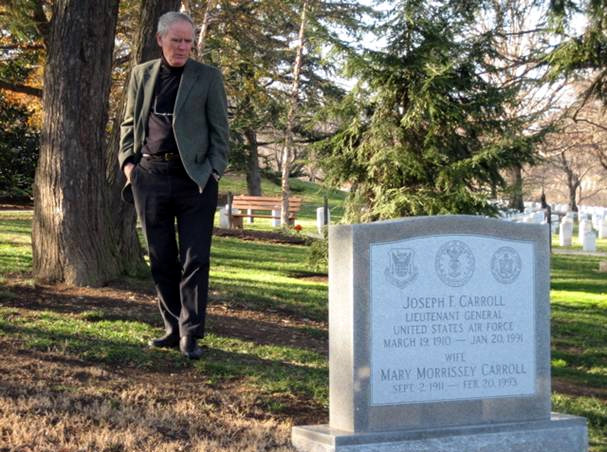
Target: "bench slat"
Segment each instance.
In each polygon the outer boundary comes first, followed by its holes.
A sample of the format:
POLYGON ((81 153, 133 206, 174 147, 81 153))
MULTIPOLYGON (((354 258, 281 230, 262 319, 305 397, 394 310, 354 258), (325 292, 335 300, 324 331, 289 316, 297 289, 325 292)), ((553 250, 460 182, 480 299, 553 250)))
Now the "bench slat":
MULTIPOLYGON (((251 196, 239 195, 232 198, 234 202, 240 201, 249 202, 256 202, 266 204, 282 203, 282 198, 278 197, 261 197, 251 196)), ((301 204, 302 199, 298 197, 289 198, 289 202, 296 204, 301 204)))
MULTIPOLYGON (((235 214, 231 215, 236 218, 246 218, 244 217, 253 218, 273 218, 278 219, 281 217, 279 216, 268 215, 262 214, 261 215, 255 214, 252 215, 248 214, 235 214)), ((288 215, 290 219, 296 218, 292 215, 288 215)))
MULTIPOLYGON (((234 208, 244 209, 261 210, 281 210, 281 206, 277 205, 263 206, 248 204, 237 203, 233 203, 232 206, 234 208)), ((295 206, 289 205, 289 211, 293 210, 295 211, 299 210, 299 206, 295 206)))
MULTIPOLYGON (((252 211, 249 213, 238 213, 232 212, 231 216, 233 220, 238 220, 234 225, 238 228, 242 228, 242 218, 258 218, 279 219, 280 216, 264 213, 257 213, 254 211, 280 211, 282 208, 282 197, 266 197, 246 195, 239 195, 232 197, 231 207, 235 209, 252 211)), ((294 222, 297 213, 301 206, 303 200, 299 197, 293 197, 289 199, 288 217, 290 223, 294 222)), ((233 224, 231 219, 229 224, 233 224)))

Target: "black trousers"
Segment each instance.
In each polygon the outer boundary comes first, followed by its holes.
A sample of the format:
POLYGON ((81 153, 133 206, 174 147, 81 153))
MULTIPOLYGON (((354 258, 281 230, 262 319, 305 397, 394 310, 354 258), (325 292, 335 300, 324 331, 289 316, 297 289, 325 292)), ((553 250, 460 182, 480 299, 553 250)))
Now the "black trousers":
POLYGON ((144 157, 134 170, 131 178, 135 205, 148 247, 152 274, 158 296, 159 308, 167 333, 181 336, 190 335, 199 338, 203 337, 208 296, 210 253, 214 214, 217 206, 218 182, 211 176, 202 192, 186 173, 180 161, 166 161, 152 160, 144 157))

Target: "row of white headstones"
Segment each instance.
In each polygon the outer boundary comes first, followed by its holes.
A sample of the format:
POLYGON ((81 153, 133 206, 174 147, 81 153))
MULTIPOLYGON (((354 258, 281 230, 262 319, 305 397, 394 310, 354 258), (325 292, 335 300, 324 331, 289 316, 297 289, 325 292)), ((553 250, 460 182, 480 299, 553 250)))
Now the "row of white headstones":
MULTIPOLYGON (((574 224, 577 218, 579 218, 578 229, 578 240, 584 251, 596 252, 596 240, 598 231, 598 238, 607 238, 607 208, 599 207, 586 206, 578 213, 568 212, 562 217, 558 214, 552 214, 551 217, 552 234, 559 233, 559 244, 562 246, 572 246, 574 224)), ((544 210, 533 211, 529 207, 526 213, 511 215, 505 215, 503 219, 510 221, 538 224, 547 224, 547 218, 544 210)), ((558 209, 554 210, 563 214, 558 209)))

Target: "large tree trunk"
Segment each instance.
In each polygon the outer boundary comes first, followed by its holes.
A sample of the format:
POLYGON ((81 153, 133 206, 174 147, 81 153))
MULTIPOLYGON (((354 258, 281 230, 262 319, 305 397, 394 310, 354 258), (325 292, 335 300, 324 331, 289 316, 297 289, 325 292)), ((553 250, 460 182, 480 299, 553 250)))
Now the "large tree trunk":
MULTIPOLYGON (((116 118, 114 118, 112 130, 107 153, 107 177, 109 186, 108 191, 110 197, 108 215, 112 224, 113 241, 117 249, 119 273, 130 275, 140 273, 145 267, 141 247, 136 232, 136 215, 133 205, 122 202, 120 196, 121 189, 125 182, 125 176, 118 166, 118 156, 120 136, 120 125, 124 112, 128 80, 126 80, 124 86, 116 118)), ((155 37, 158 18, 167 11, 178 10, 180 0, 141 0, 140 17, 135 39, 130 65, 131 68, 138 64, 160 56, 160 51, 155 37)))
POLYGON ((520 212, 524 212, 523 188, 522 169, 520 165, 516 165, 510 169, 511 179, 511 194, 510 203, 509 207, 517 210, 520 212))
POLYGON ((287 125, 285 137, 285 142, 282 155, 281 188, 282 197, 281 216, 281 226, 284 228, 288 227, 289 221, 289 178, 291 163, 293 152, 293 134, 295 115, 298 103, 300 78, 300 74, 303 61, 303 53, 307 11, 310 0, 304 0, 302 6, 300 27, 298 38, 299 41, 293 71, 293 81, 292 85, 290 103, 287 119, 287 125))
POLYGON ((32 231, 33 271, 35 279, 47 281, 63 281, 71 285, 100 285, 116 275, 116 257, 112 252, 113 248, 106 216, 106 194, 104 146, 113 47, 119 0, 100 0, 93 2, 77 0, 57 0, 54 4, 44 82, 43 108, 45 113, 41 137, 41 148, 34 186, 34 214, 32 231))
POLYGON ((249 129, 245 129, 244 134, 248 145, 247 168, 247 173, 246 177, 247 183, 247 190, 249 195, 262 196, 261 182, 261 178, 258 159, 258 149, 257 134, 255 130, 249 129))

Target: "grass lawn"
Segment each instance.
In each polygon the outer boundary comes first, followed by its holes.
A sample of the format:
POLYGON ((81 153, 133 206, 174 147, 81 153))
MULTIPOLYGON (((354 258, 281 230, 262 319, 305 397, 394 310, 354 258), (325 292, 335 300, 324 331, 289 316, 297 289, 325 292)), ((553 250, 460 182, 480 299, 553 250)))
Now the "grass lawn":
POLYGON ((553 410, 577 414, 588 418, 590 433, 590 451, 607 451, 607 274, 597 272, 601 257, 573 255, 555 255, 552 259, 552 365, 553 387, 553 410))
MULTIPOLYGON (((306 267, 307 246, 215 237, 212 252, 211 295, 205 357, 197 362, 184 361, 176 351, 149 350, 144 344, 162 330, 149 280, 118 281, 101 289, 37 285, 29 279, 31 266, 30 235, 31 212, 0 212, 0 435, 0 450, 72 451, 83 450, 127 451, 291 451, 290 426, 328 422, 327 310, 327 281, 306 267)), ((607 452, 607 278, 596 271, 600 257, 556 254, 552 257, 552 342, 553 410, 588 417, 590 425, 590 451, 607 452)), ((302 193, 313 206, 319 195, 307 190, 302 193)), ((302 210, 302 221, 312 221, 312 206, 302 210)))

